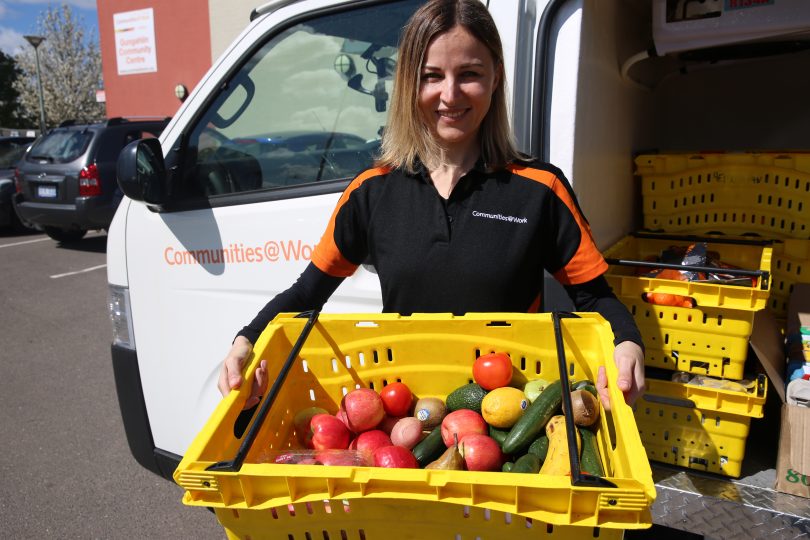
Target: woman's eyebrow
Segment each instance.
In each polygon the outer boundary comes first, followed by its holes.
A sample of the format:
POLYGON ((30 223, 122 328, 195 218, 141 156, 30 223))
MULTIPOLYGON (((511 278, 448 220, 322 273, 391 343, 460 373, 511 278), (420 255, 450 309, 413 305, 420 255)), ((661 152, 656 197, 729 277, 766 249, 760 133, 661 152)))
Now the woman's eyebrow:
MULTIPOLYGON (((469 62, 453 67, 460 69, 472 67, 484 67, 484 62, 476 60, 469 62)), ((423 70, 428 70, 439 71, 443 69, 437 66, 427 65, 427 64, 422 67, 423 70)))

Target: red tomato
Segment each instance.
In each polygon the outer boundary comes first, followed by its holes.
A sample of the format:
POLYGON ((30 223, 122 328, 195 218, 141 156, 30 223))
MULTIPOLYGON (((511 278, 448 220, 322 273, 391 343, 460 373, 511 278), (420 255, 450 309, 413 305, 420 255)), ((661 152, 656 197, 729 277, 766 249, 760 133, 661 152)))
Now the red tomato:
POLYGON ((405 416, 409 414, 413 398, 412 392, 405 383, 397 382, 386 385, 380 392, 380 396, 383 402, 384 411, 390 416, 397 417, 405 416))
POLYGON ((492 390, 509 385, 512 377, 512 363, 510 357, 504 353, 488 353, 477 358, 473 366, 473 375, 476 383, 486 390, 492 390))

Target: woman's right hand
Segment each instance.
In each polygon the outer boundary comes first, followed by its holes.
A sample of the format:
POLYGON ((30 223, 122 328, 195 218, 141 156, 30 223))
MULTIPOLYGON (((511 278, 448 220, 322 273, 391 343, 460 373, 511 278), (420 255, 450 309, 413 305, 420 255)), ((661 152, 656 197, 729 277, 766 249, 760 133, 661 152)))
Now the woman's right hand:
MULTIPOLYGON (((242 336, 237 336, 223 363, 218 383, 218 389, 224 397, 232 390, 240 388, 243 382, 242 371, 245 362, 252 351, 252 345, 248 339, 242 336)), ((245 404, 244 409, 248 409, 257 405, 267 386, 267 367, 266 360, 262 360, 256 370, 250 395, 245 404)))

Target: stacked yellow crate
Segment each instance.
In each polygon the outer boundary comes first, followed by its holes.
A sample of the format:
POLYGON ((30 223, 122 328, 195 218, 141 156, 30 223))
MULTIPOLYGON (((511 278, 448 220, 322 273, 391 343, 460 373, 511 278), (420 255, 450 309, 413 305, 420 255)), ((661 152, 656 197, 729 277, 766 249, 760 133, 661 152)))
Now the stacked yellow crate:
POLYGON ((673 370, 672 380, 649 379, 648 390, 635 406, 636 421, 649 459, 739 477, 751 418, 761 417, 767 390, 767 379, 761 376, 742 381, 755 311, 768 307, 780 318, 785 317, 787 300, 794 282, 810 281, 810 153, 660 154, 639 156, 634 163, 642 182, 645 228, 658 234, 637 234, 625 238, 605 253, 613 263, 607 277, 617 295, 633 313, 645 342, 647 367, 673 370), (749 286, 649 278, 637 269, 671 246, 685 247, 704 240, 722 262, 758 273, 749 286), (658 305, 645 301, 649 292, 685 296, 693 307, 658 305), (640 262, 637 267, 615 264, 619 260, 640 262))
POLYGON ((770 307, 778 318, 785 319, 787 311, 787 299, 794 283, 810 281, 810 202, 810 153, 792 152, 751 152, 745 153, 659 154, 638 156, 635 161, 636 171, 642 182, 644 225, 645 230, 690 234, 719 233, 725 235, 755 236, 774 241, 773 280, 770 307))

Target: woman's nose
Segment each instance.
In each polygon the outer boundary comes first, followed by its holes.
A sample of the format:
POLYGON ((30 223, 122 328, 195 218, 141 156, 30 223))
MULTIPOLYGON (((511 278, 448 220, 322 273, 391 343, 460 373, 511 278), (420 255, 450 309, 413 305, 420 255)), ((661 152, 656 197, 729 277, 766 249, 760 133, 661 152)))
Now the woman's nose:
POLYGON ((443 83, 441 94, 441 100, 445 103, 451 103, 455 102, 458 98, 460 93, 460 88, 457 80, 453 77, 446 77, 443 83))

